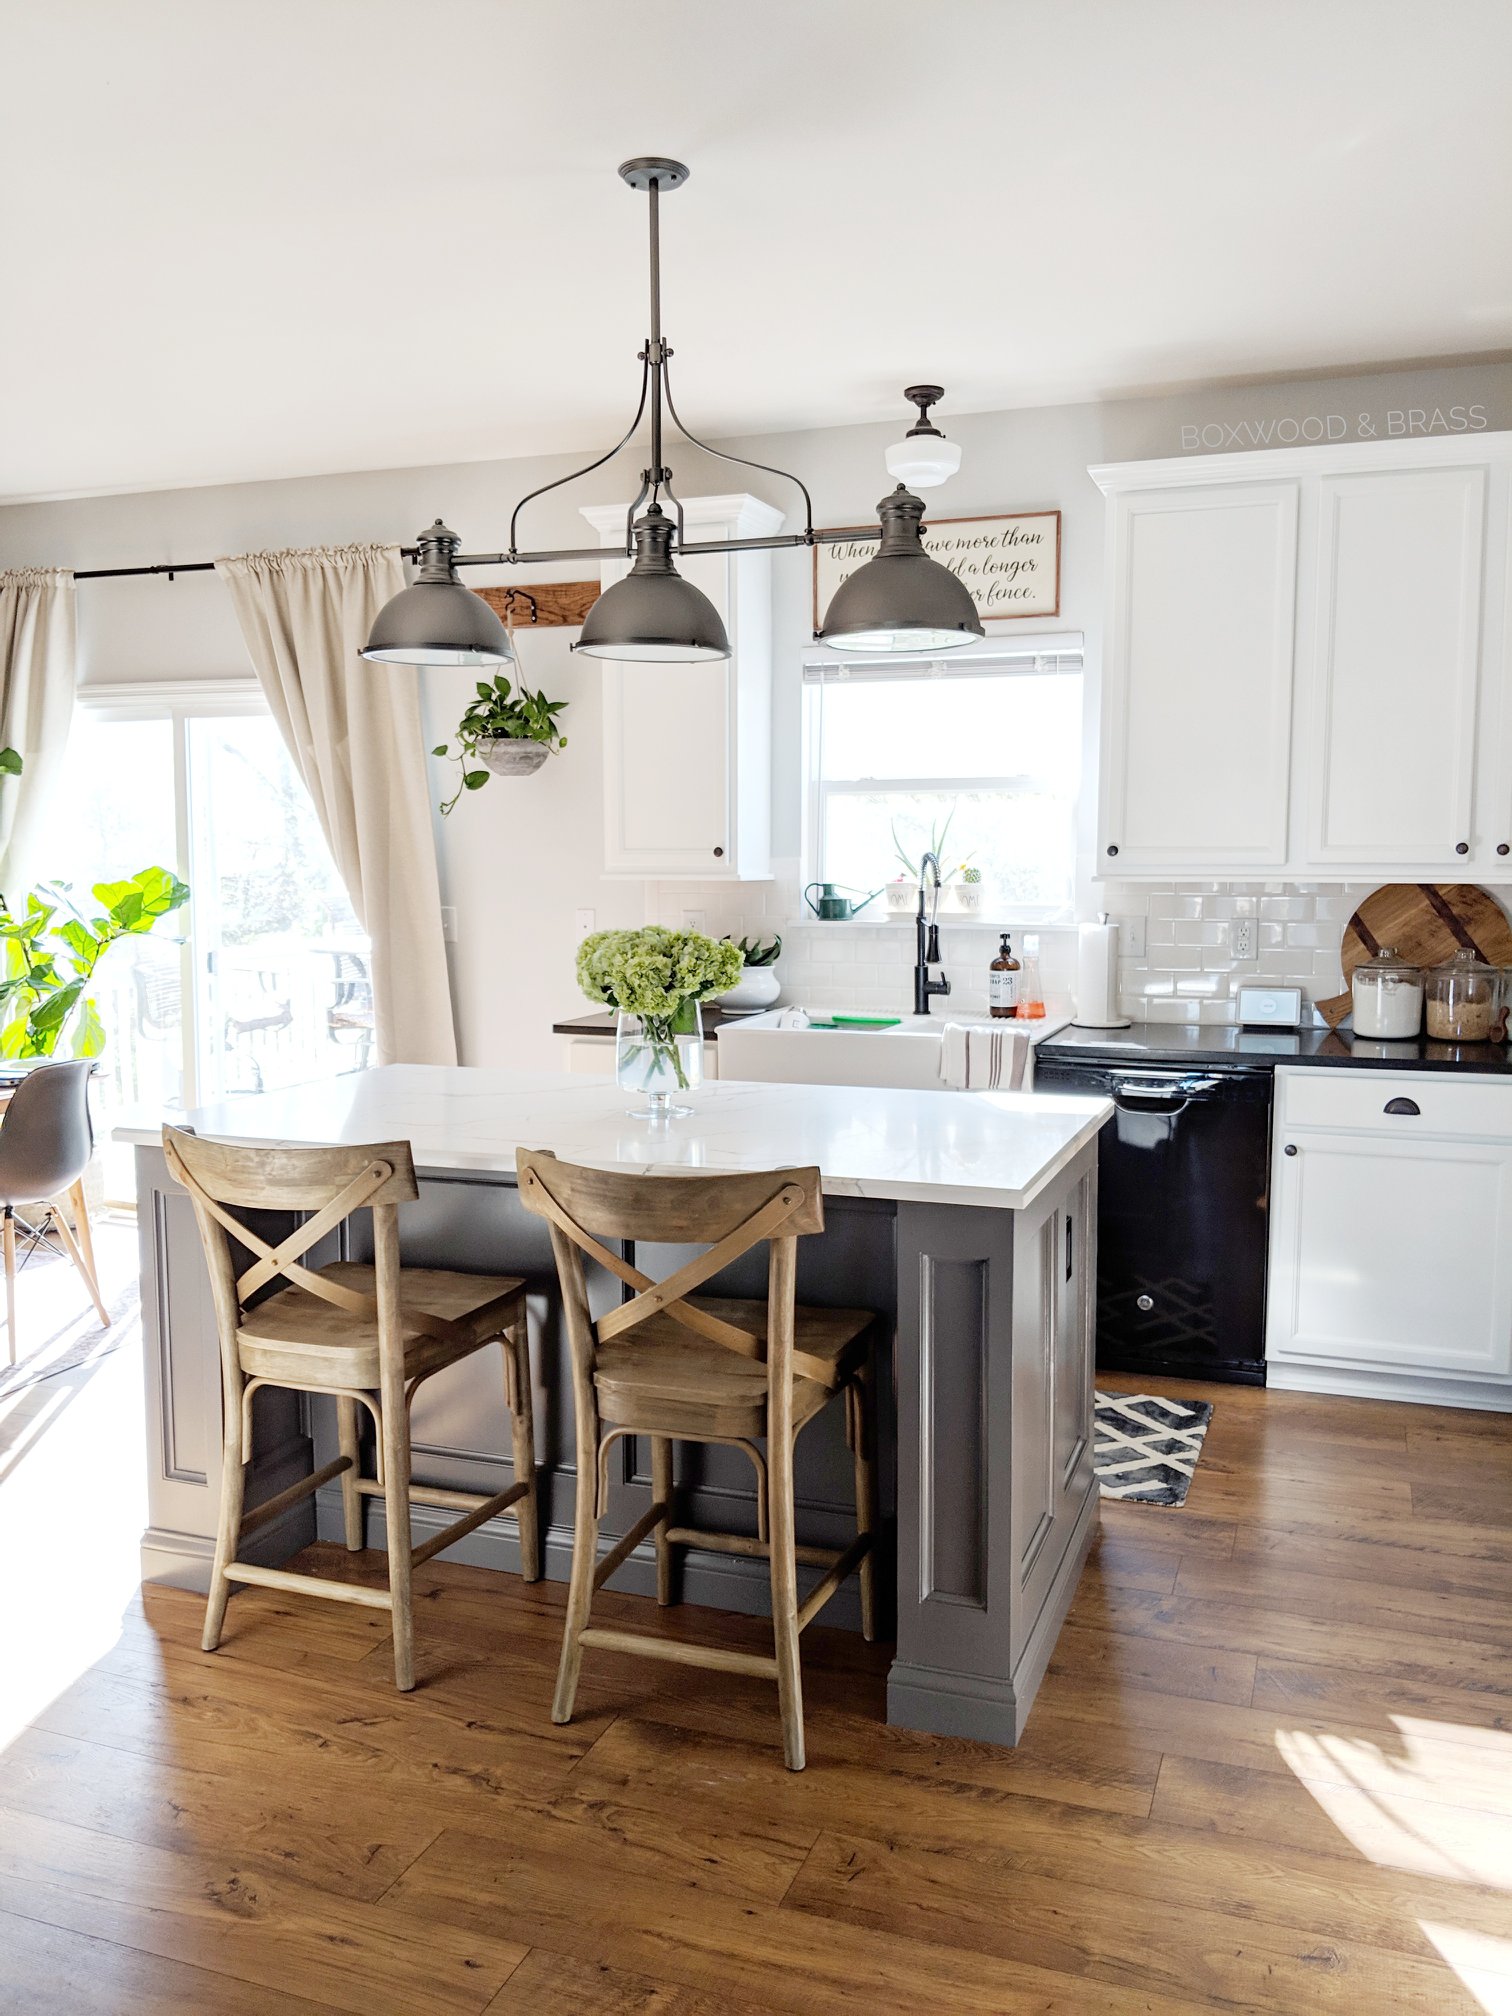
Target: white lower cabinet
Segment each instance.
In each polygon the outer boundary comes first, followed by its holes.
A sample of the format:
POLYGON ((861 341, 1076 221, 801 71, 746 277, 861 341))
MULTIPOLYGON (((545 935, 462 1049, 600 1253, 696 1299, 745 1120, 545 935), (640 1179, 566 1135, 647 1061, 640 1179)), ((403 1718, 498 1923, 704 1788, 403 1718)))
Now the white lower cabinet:
POLYGON ((1300 1068, 1276 1072, 1267 1336, 1268 1382, 1273 1386, 1388 1395, 1429 1402, 1512 1409, 1512 1080, 1443 1074, 1300 1068))

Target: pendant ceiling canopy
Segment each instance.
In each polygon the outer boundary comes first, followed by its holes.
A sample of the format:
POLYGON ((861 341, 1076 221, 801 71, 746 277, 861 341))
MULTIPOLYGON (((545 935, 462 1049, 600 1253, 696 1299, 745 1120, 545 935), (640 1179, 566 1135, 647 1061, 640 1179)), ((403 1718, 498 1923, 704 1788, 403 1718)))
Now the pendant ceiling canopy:
MULTIPOLYGON (((520 513, 532 501, 603 466, 633 441, 644 417, 649 423, 649 461, 626 517, 625 556, 634 562, 625 578, 608 588, 590 609, 575 649, 589 657, 631 662, 680 663, 725 659, 731 652, 723 621, 710 599, 677 572, 675 557, 686 553, 735 552, 877 538, 878 554, 843 582, 815 635, 818 641, 852 652, 942 651, 986 634, 968 592, 958 578, 926 554, 919 539, 924 506, 902 483, 880 507, 876 532, 815 530, 811 496, 799 476, 725 452, 694 436, 677 415, 670 379, 671 351, 661 331, 659 197, 689 179, 685 165, 659 157, 639 157, 620 165, 623 181, 648 197, 650 332, 642 351, 640 396, 630 425, 615 446, 584 468, 539 488, 515 505, 505 552, 461 556, 456 537, 439 521, 419 540, 420 564, 415 582, 381 610, 362 656, 385 663, 499 665, 513 657, 502 623, 457 577, 457 566, 604 558, 600 548, 521 551, 515 539, 520 513), (724 461, 792 482, 803 498, 804 530, 763 538, 685 541, 683 515, 664 456, 664 427, 667 422, 691 445, 724 461)), ((889 470, 924 487, 942 482, 959 466, 960 450, 931 425, 928 408, 943 395, 937 386, 915 386, 904 395, 919 407, 919 423, 887 453, 889 470)))

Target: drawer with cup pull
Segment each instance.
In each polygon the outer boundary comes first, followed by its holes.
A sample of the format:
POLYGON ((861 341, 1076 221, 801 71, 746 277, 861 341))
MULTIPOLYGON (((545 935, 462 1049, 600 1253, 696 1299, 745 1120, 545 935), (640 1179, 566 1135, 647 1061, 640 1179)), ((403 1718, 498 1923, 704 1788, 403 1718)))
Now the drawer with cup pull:
POLYGON ((1351 1069, 1279 1068, 1276 1073, 1276 1113, 1279 1132, 1309 1128, 1512 1140, 1512 1077, 1351 1069))

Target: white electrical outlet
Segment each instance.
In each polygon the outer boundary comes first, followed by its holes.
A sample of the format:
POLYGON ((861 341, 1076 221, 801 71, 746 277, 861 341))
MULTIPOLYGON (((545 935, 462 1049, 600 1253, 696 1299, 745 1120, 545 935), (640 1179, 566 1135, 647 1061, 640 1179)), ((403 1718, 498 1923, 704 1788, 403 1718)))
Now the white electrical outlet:
POLYGON ((1255 920, 1249 918, 1234 918, 1230 926, 1230 951, 1232 960, 1236 963, 1254 962, 1257 956, 1255 920))
POLYGON ((585 937, 595 930, 595 911, 591 908, 578 908, 575 913, 575 930, 578 937, 585 937))
POLYGON ((707 928, 706 920, 707 914, 703 908, 685 908, 682 913, 683 929, 704 933, 707 928))

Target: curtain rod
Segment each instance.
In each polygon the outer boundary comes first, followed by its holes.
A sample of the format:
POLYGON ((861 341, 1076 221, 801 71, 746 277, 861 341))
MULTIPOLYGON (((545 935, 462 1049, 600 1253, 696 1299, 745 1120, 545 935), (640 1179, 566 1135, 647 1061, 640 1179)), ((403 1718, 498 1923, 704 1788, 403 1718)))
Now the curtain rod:
MULTIPOLYGON (((823 544, 876 542, 882 535, 878 525, 755 537, 677 543, 673 553, 691 555, 783 549, 823 544)), ((456 555, 454 563, 457 567, 530 565, 617 557, 616 549, 602 546, 456 555)), ((185 563, 165 563, 72 571, 75 581, 111 578, 166 576, 171 580, 176 574, 215 571, 216 561, 185 563)), ((402 546, 398 549, 405 560, 417 558, 417 546, 402 546)), ((634 557, 629 547, 624 548, 624 558, 634 557)))

